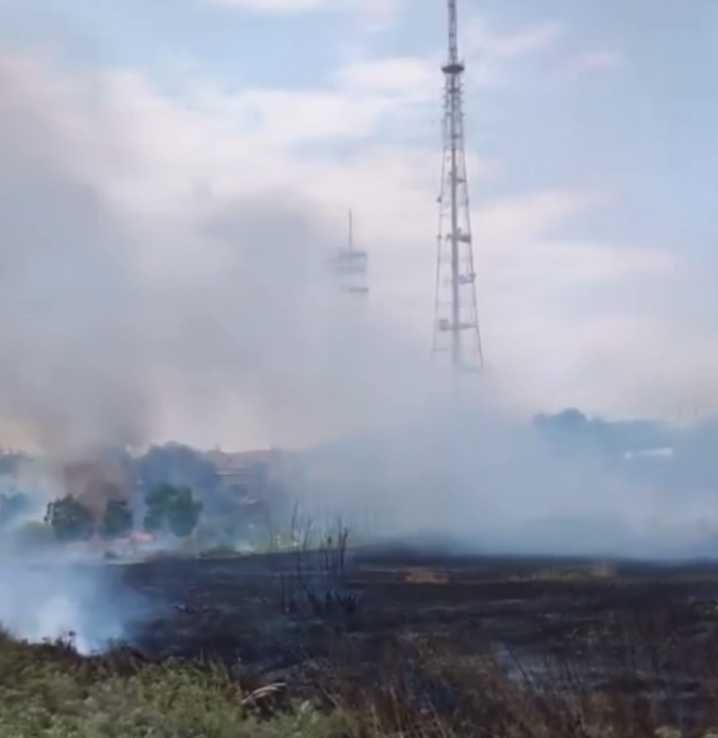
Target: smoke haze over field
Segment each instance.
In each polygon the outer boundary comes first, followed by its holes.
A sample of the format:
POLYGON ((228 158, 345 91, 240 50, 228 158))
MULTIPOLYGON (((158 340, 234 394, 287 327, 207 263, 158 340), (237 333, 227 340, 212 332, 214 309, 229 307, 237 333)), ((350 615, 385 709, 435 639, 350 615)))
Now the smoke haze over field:
MULTIPOLYGON (((305 450, 291 488, 318 509, 381 521, 386 535, 432 532, 468 549, 654 556, 712 554, 718 526, 713 513, 715 432, 712 425, 668 438, 677 458, 644 474, 591 453, 560 453, 525 420, 535 413, 575 405, 611 415, 694 420, 718 411, 713 203, 705 200, 714 176, 714 106, 687 70, 712 69, 714 4, 697 0, 674 52, 693 62, 664 69, 666 41, 660 30, 678 22, 666 5, 664 22, 646 29, 639 1, 621 15, 622 4, 560 1, 549 19, 543 3, 526 0, 520 18, 507 3, 465 4, 468 84, 470 169, 478 196, 475 219, 481 310, 489 367, 479 382, 468 381, 459 393, 428 355, 431 318, 443 33, 443 4, 391 2, 381 14, 346 2, 339 11, 319 2, 262 19, 264 4, 147 3, 56 3, 52 13, 38 2, 0 2, 0 433, 2 445, 39 449, 46 461, 41 470, 30 465, 19 480, 36 502, 35 521, 47 500, 71 491, 63 464, 93 461, 106 451, 176 439, 205 448, 291 447, 305 450), (357 211, 357 242, 370 251, 372 294, 366 305, 338 292, 326 261, 345 242, 344 217, 349 206, 357 211), (672 107, 690 93, 693 116, 672 107)), ((67 568, 52 586, 34 569, 11 609, 7 592, 18 571, 16 562, 0 569, 0 619, 30 637, 51 636, 79 618, 87 647, 121 631, 124 615, 99 622, 82 620, 97 591, 95 576, 67 568)))
MULTIPOLYGON (((276 182, 225 181, 232 169, 216 169, 216 137, 226 142, 235 169, 262 166, 254 152, 231 148, 231 131, 215 118, 216 131, 198 124, 200 113, 171 106, 131 74, 53 72, 44 62, 6 53, 0 60, 0 159, 0 218, 7 228, 0 246, 1 339, 9 357, 0 368, 0 412, 9 436, 13 430, 58 458, 82 459, 104 448, 137 445, 172 436, 209 445, 217 439, 238 446, 261 443, 328 449, 310 455, 310 485, 339 510, 389 502, 397 529, 407 532, 430 525, 496 547, 544 548, 550 544, 568 552, 601 548, 651 554, 680 545, 705 511, 701 505, 685 524, 679 520, 677 499, 609 474, 592 462, 558 464, 510 411, 490 371, 479 383, 468 380, 458 396, 427 355, 425 343, 380 303, 359 304, 338 291, 330 278, 326 260, 339 242, 318 202, 276 182), (580 531, 603 520, 596 541, 580 531)), ((694 532, 702 543, 706 526, 694 532)))
POLYGON ((676 458, 649 457, 644 461, 631 461, 625 450, 641 448, 641 436, 606 424, 605 436, 615 433, 616 444, 609 455, 574 429, 553 440, 527 424, 519 424, 479 403, 462 406, 444 406, 419 419, 386 432, 339 442, 308 455, 303 464, 303 488, 319 519, 341 512, 386 540, 434 541, 456 553, 554 554, 611 557, 659 558, 715 556, 718 552, 718 512, 715 503, 716 462, 713 453, 694 452, 715 433, 711 426, 689 432, 674 430, 676 458))

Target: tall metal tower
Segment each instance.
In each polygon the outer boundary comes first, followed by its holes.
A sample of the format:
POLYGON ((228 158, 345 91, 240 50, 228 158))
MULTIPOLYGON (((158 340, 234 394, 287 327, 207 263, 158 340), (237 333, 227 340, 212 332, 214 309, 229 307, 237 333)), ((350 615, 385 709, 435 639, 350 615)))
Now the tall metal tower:
POLYGON ((469 193, 465 149, 462 76, 466 68, 458 55, 458 21, 457 0, 448 0, 449 20, 449 57, 442 69, 445 76, 443 131, 444 142, 441 191, 439 197, 439 226, 437 255, 435 313, 433 352, 450 351, 454 368, 461 370, 480 370, 483 365, 483 351, 479 324, 471 225, 469 193))

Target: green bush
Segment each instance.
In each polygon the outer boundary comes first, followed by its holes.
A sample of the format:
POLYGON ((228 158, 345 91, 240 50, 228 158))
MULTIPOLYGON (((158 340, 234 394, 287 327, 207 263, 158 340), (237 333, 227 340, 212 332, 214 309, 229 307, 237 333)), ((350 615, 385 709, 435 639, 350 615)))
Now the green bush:
POLYGON ((288 736, 299 738, 327 738, 348 733, 337 730, 339 718, 322 716, 308 707, 280 712, 263 720, 244 700, 246 696, 239 685, 221 668, 178 663, 140 664, 104 659, 82 660, 66 644, 31 646, 16 642, 0 632, 0 737, 10 738, 277 738, 288 736))
POLYGON ((186 487, 177 487, 167 484, 162 484, 151 489, 146 498, 147 511, 144 523, 145 529, 149 532, 157 532, 168 529, 177 537, 187 537, 192 533, 198 524, 202 508, 202 503, 194 499, 192 490, 186 487))
POLYGON ((95 530, 95 523, 91 510, 70 494, 64 498, 54 501, 48 504, 45 518, 45 522, 50 525, 57 539, 64 542, 72 542, 88 540, 93 537, 95 530))
POLYGON ((133 523, 133 517, 129 505, 126 501, 113 499, 108 501, 102 523, 101 528, 101 534, 105 539, 112 540, 126 536, 132 531, 133 523))

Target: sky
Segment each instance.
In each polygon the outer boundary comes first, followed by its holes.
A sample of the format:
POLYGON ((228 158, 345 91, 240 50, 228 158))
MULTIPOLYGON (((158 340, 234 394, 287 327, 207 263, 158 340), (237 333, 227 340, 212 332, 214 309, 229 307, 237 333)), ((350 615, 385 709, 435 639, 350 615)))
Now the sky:
MULTIPOLYGON (((7 319, 0 338, 18 360, 0 372, 7 394, 0 406, 7 433, 57 425, 55 440, 79 413, 66 405, 91 407, 89 433, 108 426, 126 441, 177 436, 203 444, 258 445, 284 441, 282 413, 266 410, 286 376, 279 365, 305 377, 281 403, 297 428, 308 413, 296 395, 311 398, 325 376, 303 355, 327 351, 320 336, 303 331, 316 323, 314 311, 296 331, 296 303, 277 296, 277 289, 305 298, 307 278, 296 250, 344 243, 347 209, 354 209, 356 237, 371 257, 371 326, 392 326, 371 347, 371 366, 391 363, 405 345, 428 352, 431 343, 441 112, 446 25, 444 2, 435 0, 23 0, 0 0, 0 221, 7 223, 0 247, 1 302, 7 319), (271 342, 258 337, 252 314, 271 305, 271 342), (163 388, 162 401, 149 408, 147 386, 163 388), (275 284, 257 282, 255 269, 281 275, 275 284), (232 328, 236 310, 244 308, 241 327, 232 328), (258 377, 276 373, 276 383, 258 377)), ((487 366, 483 381, 515 413, 526 415, 574 406, 609 417, 646 416, 681 422, 716 412, 718 300, 713 178, 718 166, 718 113, 713 76, 718 60, 718 5, 712 0, 693 0, 689 5, 645 0, 460 0, 460 48, 466 63, 466 128, 481 322, 487 366)))

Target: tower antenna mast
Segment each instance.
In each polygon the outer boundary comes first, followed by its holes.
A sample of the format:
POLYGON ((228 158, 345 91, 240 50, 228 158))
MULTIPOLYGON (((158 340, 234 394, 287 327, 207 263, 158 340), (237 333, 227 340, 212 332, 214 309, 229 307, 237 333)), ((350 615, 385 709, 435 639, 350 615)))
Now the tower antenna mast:
POLYGON ((448 61, 442 68, 445 78, 443 133, 444 138, 441 191, 439 197, 439 230, 437 242, 437 255, 433 352, 450 351, 453 367, 458 370, 480 370, 483 366, 483 349, 478 317, 478 310, 465 145, 463 105, 463 75, 466 67, 459 57, 458 42, 458 0, 448 0, 449 28, 449 50, 448 61))
POLYGON ((362 248, 357 248, 354 235, 354 221, 353 212, 350 208, 348 215, 348 235, 346 247, 337 250, 331 263, 340 287, 343 292, 358 296, 366 297, 369 295, 368 252, 362 248))

